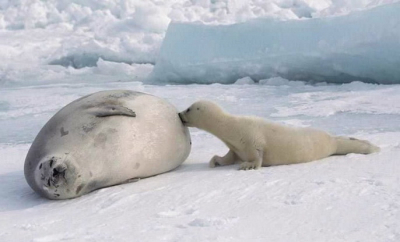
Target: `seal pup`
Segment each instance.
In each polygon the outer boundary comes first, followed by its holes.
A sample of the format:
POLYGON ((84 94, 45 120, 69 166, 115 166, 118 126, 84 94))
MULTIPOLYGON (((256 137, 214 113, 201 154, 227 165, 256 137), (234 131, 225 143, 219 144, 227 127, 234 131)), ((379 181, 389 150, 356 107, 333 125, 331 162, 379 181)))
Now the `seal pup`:
POLYGON ((224 157, 214 156, 209 163, 210 167, 229 165, 240 161, 240 170, 257 169, 263 166, 268 166, 301 163, 307 162, 324 158, 333 155, 344 155, 350 153, 368 154, 379 151, 379 148, 366 141, 353 138, 333 136, 323 131, 311 128, 306 128, 292 127, 271 122, 265 120, 257 117, 243 116, 237 116, 229 114, 213 102, 203 100, 194 103, 187 109, 179 114, 182 121, 187 127, 195 127, 209 132, 217 137, 225 143, 229 149, 228 153, 224 157))

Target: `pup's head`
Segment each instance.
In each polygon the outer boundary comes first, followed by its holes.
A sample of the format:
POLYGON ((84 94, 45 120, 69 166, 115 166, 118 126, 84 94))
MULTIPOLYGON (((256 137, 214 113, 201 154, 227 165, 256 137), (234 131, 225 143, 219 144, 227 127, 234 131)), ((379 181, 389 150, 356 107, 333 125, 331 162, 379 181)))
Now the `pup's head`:
POLYGON ((187 109, 178 114, 183 124, 188 127, 196 127, 201 129, 205 129, 209 123, 214 121, 219 115, 225 112, 216 104, 210 101, 202 100, 194 103, 187 109))

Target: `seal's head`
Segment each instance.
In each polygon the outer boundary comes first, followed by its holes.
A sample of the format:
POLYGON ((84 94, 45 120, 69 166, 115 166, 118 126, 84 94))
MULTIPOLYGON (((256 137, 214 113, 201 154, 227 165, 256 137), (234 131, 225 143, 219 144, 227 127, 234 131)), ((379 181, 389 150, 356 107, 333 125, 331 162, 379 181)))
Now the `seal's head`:
POLYGON ((188 127, 196 127, 202 129, 206 129, 210 122, 216 122, 221 117, 226 114, 219 106, 211 101, 202 100, 194 103, 187 109, 178 114, 183 124, 188 127))
POLYGON ((66 199, 76 197, 82 195, 87 184, 83 183, 83 181, 87 181, 86 174, 82 174, 79 170, 72 156, 63 156, 52 155, 50 156, 45 156, 42 160, 38 162, 35 168, 33 180, 29 181, 28 182, 31 187, 41 195, 50 199, 66 199))

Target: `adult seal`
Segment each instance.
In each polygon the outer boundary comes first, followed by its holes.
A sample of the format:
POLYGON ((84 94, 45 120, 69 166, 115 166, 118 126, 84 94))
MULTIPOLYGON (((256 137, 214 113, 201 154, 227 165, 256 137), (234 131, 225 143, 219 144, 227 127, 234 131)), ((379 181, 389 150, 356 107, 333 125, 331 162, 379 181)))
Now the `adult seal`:
POLYGON ((115 90, 98 92, 81 98, 65 106, 48 121, 36 137, 27 155, 24 168, 25 178, 32 189, 44 197, 51 199, 67 199, 77 197, 103 187, 124 183, 132 179, 152 176, 172 170, 181 164, 189 154, 191 145, 190 136, 187 128, 182 125, 175 107, 163 99, 148 94, 125 90, 115 90))

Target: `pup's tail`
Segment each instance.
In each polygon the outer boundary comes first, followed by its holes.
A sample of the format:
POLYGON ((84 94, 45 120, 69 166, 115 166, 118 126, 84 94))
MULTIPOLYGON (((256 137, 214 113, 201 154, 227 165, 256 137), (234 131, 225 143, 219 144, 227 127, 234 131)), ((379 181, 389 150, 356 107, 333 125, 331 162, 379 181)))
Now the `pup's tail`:
POLYGON ((380 148, 376 146, 365 140, 361 140, 350 137, 345 137, 337 136, 339 137, 335 137, 337 144, 337 149, 335 153, 333 154, 338 155, 343 155, 351 153, 365 154, 369 154, 377 152, 381 151, 380 150, 380 148))

